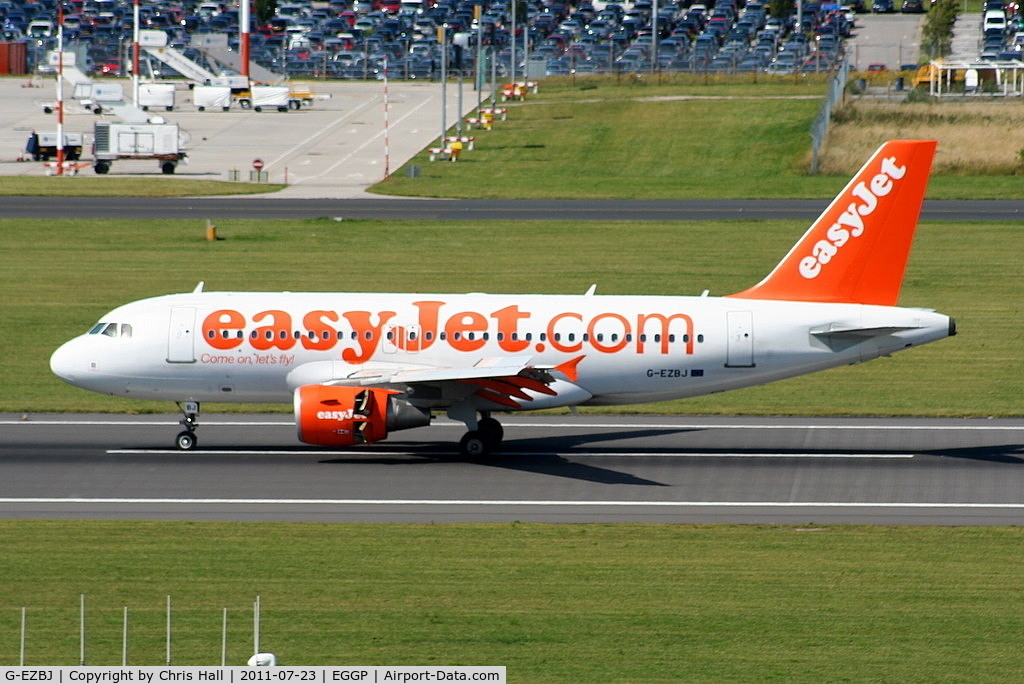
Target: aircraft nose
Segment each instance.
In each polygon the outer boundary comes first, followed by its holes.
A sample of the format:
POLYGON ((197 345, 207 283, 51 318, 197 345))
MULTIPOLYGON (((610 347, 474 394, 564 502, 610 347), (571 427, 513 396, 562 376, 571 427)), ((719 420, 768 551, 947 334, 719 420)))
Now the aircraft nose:
POLYGON ((81 376, 82 366, 81 358, 74 348, 75 347, 74 340, 63 344, 52 353, 50 360, 50 367, 52 372, 62 380, 72 385, 76 385, 81 376))

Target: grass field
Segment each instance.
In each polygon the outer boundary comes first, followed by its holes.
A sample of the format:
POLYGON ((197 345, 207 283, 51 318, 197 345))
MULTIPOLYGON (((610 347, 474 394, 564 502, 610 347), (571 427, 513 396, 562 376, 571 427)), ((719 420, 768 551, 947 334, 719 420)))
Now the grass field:
POLYGON ((510 682, 896 681, 901 682, 1018 681, 1024 673, 1024 592, 1018 579, 1022 532, 1018 529, 941 529, 628 525, 343 525, 140 523, 0 521, 0 665, 17 664, 20 606, 28 607, 27 663, 72 665, 78 662, 79 595, 87 594, 87 664, 120 664, 123 606, 130 607, 129 664, 156 665, 164 662, 166 596, 172 596, 175 665, 220 663, 222 608, 229 608, 229 664, 242 664, 251 653, 253 601, 262 597, 261 646, 289 665, 429 664, 506 665, 510 682))
POLYGON ((810 125, 822 102, 823 79, 780 79, 752 84, 749 77, 721 77, 657 84, 638 79, 617 85, 613 77, 571 80, 549 80, 523 103, 507 103, 509 120, 496 122, 492 131, 474 130, 475 150, 463 153, 458 164, 430 162, 424 152, 409 162, 421 167, 421 177, 409 178, 401 169, 372 190, 384 194, 441 197, 563 198, 710 198, 833 197, 883 141, 894 138, 933 138, 940 141, 928 198, 1021 198, 1020 174, 1024 173, 1024 115, 1014 101, 978 103, 908 103, 849 98, 837 109, 821 155, 822 175, 810 176, 810 125))
MULTIPOLYGON (((218 221, 219 242, 207 242, 202 221, 0 220, 0 240, 4 244, 0 312, 6 328, 0 346, 0 377, 4 377, 0 411, 165 411, 174 408, 168 403, 129 401, 92 394, 63 384, 48 371, 48 355, 62 342, 85 331, 114 306, 147 296, 190 291, 203 279, 209 290, 277 290, 582 293, 594 282, 600 294, 698 294, 706 288, 719 295, 738 291, 762 279, 806 228, 795 222, 593 223, 567 225, 557 222, 489 222, 484 226, 467 224, 342 221, 324 219, 301 221, 218 221), (572 245, 570 260, 558 245, 572 245)), ((748 390, 631 409, 641 412, 975 416, 1024 414, 1022 342, 1019 254, 1024 253, 1024 236, 1015 224, 933 224, 920 227, 900 303, 936 309, 956 318, 962 334, 957 337, 874 362, 748 390)))
POLYGON ((0 196, 55 196, 111 197, 126 196, 161 197, 231 195, 253 194, 278 191, 285 186, 280 185, 169 178, 119 178, 86 176, 58 178, 47 177, 0 176, 0 196))

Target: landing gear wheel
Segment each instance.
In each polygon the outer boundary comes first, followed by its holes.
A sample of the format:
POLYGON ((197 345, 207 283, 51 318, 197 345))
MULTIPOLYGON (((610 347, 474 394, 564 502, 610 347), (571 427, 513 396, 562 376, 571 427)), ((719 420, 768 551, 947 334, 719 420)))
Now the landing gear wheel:
POLYGON ((189 401, 177 404, 182 411, 184 417, 178 422, 185 429, 177 435, 175 442, 176 447, 180 450, 187 451, 194 449, 197 444, 196 430, 198 426, 198 420, 200 412, 200 403, 189 401))
POLYGON ((194 432, 187 430, 179 433, 176 439, 176 445, 179 450, 188 451, 194 449, 197 444, 197 438, 194 432))
POLYGON ((489 444, 489 451, 497 450, 501 445, 503 438, 503 428, 499 421, 490 417, 484 417, 478 421, 478 431, 484 435, 489 444))
POLYGON ((476 459, 484 457, 488 455, 490 451, 490 443, 485 433, 478 430, 467 432, 462 438, 459 445, 459 450, 461 455, 466 458, 476 459))

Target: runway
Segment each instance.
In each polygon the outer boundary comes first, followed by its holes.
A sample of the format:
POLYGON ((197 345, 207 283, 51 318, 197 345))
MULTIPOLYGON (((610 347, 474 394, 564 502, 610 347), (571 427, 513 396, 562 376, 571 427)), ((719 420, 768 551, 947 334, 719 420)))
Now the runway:
MULTIPOLYGON (((219 198, 79 197, 48 197, 44 203, 33 197, 4 197, 0 216, 7 218, 60 218, 121 219, 128 218, 205 220, 230 218, 295 219, 324 217, 346 219, 479 221, 495 220, 638 221, 764 220, 769 219, 811 221, 827 207, 828 200, 773 200, 469 200, 388 198, 335 199, 271 197, 219 198)), ((1024 213, 1024 200, 926 200, 922 209, 921 221, 1020 221, 1024 213)))
POLYGON ((438 419, 432 427, 394 433, 389 440, 368 448, 334 451, 300 445, 288 414, 230 415, 203 416, 198 450, 184 453, 171 448, 178 416, 0 415, 0 518, 48 518, 364 522, 465 522, 494 521, 797 524, 1012 525, 1024 524, 1024 420, 867 419, 622 416, 503 416, 507 435, 500 455, 482 462, 459 461, 453 446, 465 428, 460 424, 438 419))

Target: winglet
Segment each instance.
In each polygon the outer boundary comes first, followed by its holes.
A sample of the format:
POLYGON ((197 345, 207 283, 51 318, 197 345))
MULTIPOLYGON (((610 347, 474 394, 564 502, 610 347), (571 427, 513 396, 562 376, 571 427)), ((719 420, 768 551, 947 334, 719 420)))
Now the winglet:
POLYGON ((753 287, 730 296, 738 298, 893 305, 897 302, 937 143, 929 140, 895 140, 882 145, 784 258, 765 279, 753 287))
POLYGON ((565 375, 571 382, 577 382, 578 378, 578 365, 586 355, 581 355, 553 367, 553 370, 558 371, 565 375))

